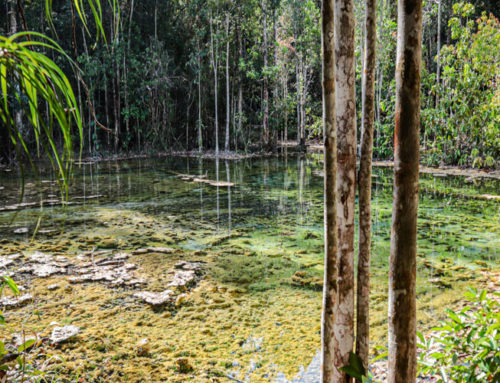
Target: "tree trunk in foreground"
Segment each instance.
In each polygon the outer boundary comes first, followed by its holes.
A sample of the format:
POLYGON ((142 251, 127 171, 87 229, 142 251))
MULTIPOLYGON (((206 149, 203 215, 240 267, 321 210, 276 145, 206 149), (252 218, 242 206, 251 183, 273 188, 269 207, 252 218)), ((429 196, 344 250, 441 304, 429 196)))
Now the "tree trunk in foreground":
POLYGON ((335 0, 335 41, 336 63, 336 94, 337 158, 337 188, 338 192, 337 207, 339 241, 338 252, 339 262, 338 295, 338 304, 334 327, 334 345, 335 349, 334 364, 334 377, 336 382, 346 382, 350 381, 347 375, 339 369, 349 364, 349 356, 353 350, 354 340, 354 228, 356 161, 356 125, 355 102, 355 58, 354 53, 355 43, 354 28, 355 24, 353 0, 335 0))
POLYGON ((376 0, 366 0, 364 59, 363 88, 363 107, 362 124, 361 153, 359 175, 359 240, 357 286, 357 311, 356 352, 363 364, 365 371, 367 371, 369 359, 369 311, 370 277, 371 226, 371 186, 374 116, 374 93, 375 71, 376 37, 376 0))
POLYGON ((335 55, 334 26, 334 0, 322 0, 322 20, 323 80, 323 119, 324 153, 324 193, 325 199, 324 203, 325 245, 324 275, 322 326, 322 344, 321 383, 334 383, 334 324, 336 308, 338 270, 337 263, 337 215, 336 206, 337 194, 336 189, 337 157, 335 99, 335 55))
POLYGON ((396 97, 394 151, 394 182, 389 281, 389 364, 388 383, 411 383, 416 381, 416 266, 419 157, 420 97, 421 46, 422 32, 422 0, 398 0, 398 22, 396 80, 396 97))

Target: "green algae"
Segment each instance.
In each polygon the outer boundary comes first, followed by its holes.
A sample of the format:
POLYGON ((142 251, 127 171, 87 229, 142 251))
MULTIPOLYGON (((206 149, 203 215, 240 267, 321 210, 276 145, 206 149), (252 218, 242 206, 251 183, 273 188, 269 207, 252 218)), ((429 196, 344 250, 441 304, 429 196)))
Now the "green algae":
MULTIPOLYGON (((77 375, 88 381, 179 381, 227 381, 226 374, 247 375, 252 382, 269 382, 278 371, 291 378, 301 365, 307 365, 320 345, 321 286, 323 269, 322 181, 312 173, 321 167, 315 157, 287 158, 287 164, 281 159, 223 162, 219 163, 219 179, 236 183, 230 192, 226 186, 217 188, 181 181, 170 172, 205 174, 211 179, 216 179, 214 161, 166 159, 162 161, 132 161, 127 163, 91 165, 76 171, 72 196, 103 194, 100 198, 83 204, 17 211, 15 225, 29 227, 29 235, 14 235, 11 228, 12 213, 0 213, 0 252, 4 254, 37 250, 74 257, 80 252, 103 249, 131 252, 138 248, 165 246, 178 248, 173 254, 151 253, 131 256, 131 260, 148 279, 147 291, 163 291, 171 276, 173 265, 180 260, 207 262, 203 278, 179 306, 154 310, 132 297, 134 290, 93 283, 71 286, 63 275, 38 280, 21 276, 19 282, 35 296, 35 305, 7 311, 8 327, 1 332, 6 338, 21 325, 44 336, 48 335, 53 321, 81 326, 82 331, 77 339, 58 348, 43 346, 38 352, 48 352, 64 356, 66 363, 54 361, 51 368, 68 381, 77 375), (56 230, 48 235, 31 236, 41 213, 41 229, 56 230), (248 339, 262 339, 259 348, 248 347, 248 339), (139 343, 146 338, 148 342, 146 353, 139 343), (46 289, 55 282, 60 286, 54 290, 46 289), (40 317, 33 321, 34 310, 40 317)), ((486 181, 461 187, 461 179, 425 176, 420 199, 418 273, 418 323, 420 332, 431 328, 443 314, 443 308, 458 305, 466 286, 489 284, 489 273, 498 271, 498 250, 500 243, 499 202, 468 197, 492 192, 493 187, 486 181)), ((385 345, 387 322, 387 264, 389 249, 392 196, 390 171, 376 168, 374 191, 371 320, 372 345, 385 345)), ((9 198, 14 201, 14 179, 9 179, 9 198)), ((55 191, 47 188, 41 191, 44 196, 55 191)), ((30 196, 38 197, 33 187, 30 196)))

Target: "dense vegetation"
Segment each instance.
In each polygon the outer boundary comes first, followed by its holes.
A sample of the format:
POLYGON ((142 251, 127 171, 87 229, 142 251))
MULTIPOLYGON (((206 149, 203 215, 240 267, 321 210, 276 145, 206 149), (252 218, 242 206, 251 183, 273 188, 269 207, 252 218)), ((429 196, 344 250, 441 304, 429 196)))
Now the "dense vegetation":
MULTIPOLYGON (((26 29, 55 36, 62 49, 78 63, 81 71, 77 73, 65 57, 41 47, 70 76, 85 127, 82 139, 84 151, 95 156, 111 152, 192 149, 248 150, 254 148, 273 148, 278 140, 321 137, 321 115, 319 2, 290 0, 234 1, 185 1, 168 2, 127 0, 114 7, 103 2, 102 30, 97 39, 91 9, 87 3, 87 27, 79 22, 78 11, 69 1, 53 2, 52 20, 47 19, 44 2, 18 2, 2 0, 1 4, 0 33, 5 35, 26 29)), ((448 0, 428 1, 424 6, 421 140, 424 161, 435 166, 442 163, 484 167, 495 167, 500 151, 500 97, 498 86, 500 52, 494 48, 500 42, 499 5, 493 1, 475 1, 471 4, 448 0)), ((374 155, 379 158, 392 158, 395 93, 396 3, 381 0, 378 4, 374 155)), ((361 118, 362 29, 363 1, 356 1, 356 28, 357 116, 361 118)), ((37 146, 34 131, 25 127, 20 132, 30 148, 37 146)), ((9 100, 15 110, 26 109, 30 97, 24 93, 20 100, 9 100)), ((14 147, 3 144, 1 151, 2 162, 14 157, 14 147)), ((20 113, 17 121, 24 126, 29 124, 29 113, 20 113)), ((7 132, 3 123, 0 133, 2 142, 6 142, 7 132)))

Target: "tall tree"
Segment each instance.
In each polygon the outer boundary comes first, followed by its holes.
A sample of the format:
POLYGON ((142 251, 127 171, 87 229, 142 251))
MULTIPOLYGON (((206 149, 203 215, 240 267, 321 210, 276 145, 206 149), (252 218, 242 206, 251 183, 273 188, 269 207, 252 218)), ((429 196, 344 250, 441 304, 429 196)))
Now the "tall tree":
POLYGON ((396 73, 396 97, 394 147, 394 182, 389 281, 389 368, 388 383, 404 382, 409 383, 415 382, 416 376, 416 269, 419 157, 420 101, 421 50, 422 32, 422 0, 398 0, 398 23, 396 73))
POLYGON ((336 307, 338 270, 337 261, 337 193, 336 188, 337 166, 336 119, 335 106, 335 51, 334 28, 334 0, 322 0, 322 43, 323 59, 322 63, 323 115, 324 161, 324 198, 325 246, 322 326, 321 334, 322 344, 321 383, 335 383, 335 361, 334 326, 336 307))
POLYGON ((371 239, 371 184, 374 119, 374 97, 376 42, 376 0, 366 0, 365 6, 364 59, 364 68, 362 80, 363 94, 361 152, 359 175, 359 237, 357 275, 357 295, 356 352, 363 364, 364 370, 368 369, 369 347, 369 306, 370 284, 370 261, 371 239))
POLYGON ((201 72, 202 70, 201 61, 200 38, 201 37, 197 36, 197 74, 198 80, 197 78, 198 86, 198 142, 198 149, 200 153, 203 147, 202 136, 202 111, 201 88, 201 72))
POLYGON ((230 117, 230 88, 229 65, 230 42, 229 35, 229 10, 226 14, 225 24, 226 40, 226 83, 226 118, 225 139, 225 143, 224 150, 229 152, 230 117))
POLYGON ((267 11, 266 0, 262 0, 261 4, 263 16, 263 61, 263 69, 264 73, 263 78, 263 98, 262 102, 263 112, 263 146, 268 150, 269 142, 269 97, 267 68, 268 64, 268 53, 267 30, 267 11))
POLYGON ((353 349, 354 339, 354 228, 356 161, 355 65, 355 25, 353 0, 335 0, 335 15, 336 93, 337 161, 337 178, 338 192, 337 205, 339 241, 338 252, 339 261, 338 296, 338 305, 336 313, 334 329, 334 345, 335 349, 334 372, 336 381, 342 382, 347 380, 346 373, 339 370, 349 363, 349 358, 353 349))
MULTIPOLYGON (((18 31, 17 21, 16 14, 16 0, 10 0, 8 3, 9 27, 9 35, 15 35, 18 31)), ((22 116, 23 114, 21 104, 18 109, 15 113, 15 123, 21 135, 23 134, 23 123, 22 116)))
MULTIPOLYGON (((214 43, 213 18, 211 13, 210 15, 210 36, 211 50, 210 48, 211 56, 211 63, 213 68, 214 76, 214 92, 215 114, 215 136, 216 154, 218 155, 219 151, 218 128, 218 48, 217 50, 218 45, 216 42, 214 43)), ((217 35, 217 29, 215 33, 217 35)))

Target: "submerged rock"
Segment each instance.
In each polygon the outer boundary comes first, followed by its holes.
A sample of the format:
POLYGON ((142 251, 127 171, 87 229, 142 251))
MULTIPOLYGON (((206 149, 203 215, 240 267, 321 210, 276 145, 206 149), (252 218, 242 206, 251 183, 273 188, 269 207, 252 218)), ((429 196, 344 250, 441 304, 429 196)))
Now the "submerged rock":
POLYGON ((159 253, 170 254, 176 251, 177 250, 173 248, 163 247, 149 247, 147 248, 143 248, 135 250, 132 252, 135 256, 136 255, 151 253, 159 253))
POLYGON ((79 334, 80 330, 81 329, 77 326, 73 325, 67 325, 69 326, 58 327, 54 327, 51 334, 50 339, 51 343, 56 344, 63 342, 70 339, 79 334))
POLYGON ((153 306, 161 306, 167 304, 174 303, 174 294, 172 290, 166 290, 159 293, 145 291, 134 294, 134 297, 140 298, 145 302, 153 306))
POLYGON ((33 266, 32 270, 32 274, 38 277, 47 277, 56 274, 64 274, 66 273, 66 269, 62 267, 58 267, 53 265, 48 264, 46 265, 41 265, 33 266))
POLYGON ((195 282, 195 273, 193 270, 189 270, 185 271, 181 270, 181 271, 176 272, 172 281, 166 286, 170 287, 183 288, 188 286, 195 282))
POLYGON ((34 297, 30 294, 24 294, 18 297, 2 297, 0 300, 0 306, 2 306, 6 308, 12 308, 21 306, 32 301, 34 297))

